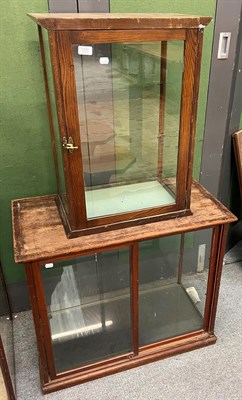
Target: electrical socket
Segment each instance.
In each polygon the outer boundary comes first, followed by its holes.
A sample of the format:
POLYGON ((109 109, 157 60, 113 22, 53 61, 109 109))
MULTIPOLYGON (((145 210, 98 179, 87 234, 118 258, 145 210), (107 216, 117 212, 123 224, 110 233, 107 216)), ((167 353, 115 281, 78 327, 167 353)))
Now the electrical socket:
POLYGON ((197 268, 197 272, 203 272, 205 267, 205 256, 206 248, 206 244, 200 244, 198 248, 198 255, 197 268))

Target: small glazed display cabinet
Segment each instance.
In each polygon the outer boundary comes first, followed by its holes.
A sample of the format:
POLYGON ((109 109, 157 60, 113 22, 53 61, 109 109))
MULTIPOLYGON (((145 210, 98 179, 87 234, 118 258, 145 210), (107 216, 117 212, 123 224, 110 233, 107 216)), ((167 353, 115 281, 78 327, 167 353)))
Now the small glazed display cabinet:
POLYGON ((38 25, 39 37, 47 98, 58 188, 58 195, 56 199, 61 217, 69 237, 87 234, 189 214, 193 155, 203 30, 212 18, 169 14, 28 14, 38 25))
POLYGON ((226 236, 227 225, 237 219, 199 184, 192 180, 193 152, 203 28, 212 18, 164 14, 31 14, 38 27, 58 188, 59 192, 55 195, 15 200, 12 205, 15 260, 25 265, 38 345, 42 391, 46 393, 214 343, 214 326, 226 236))

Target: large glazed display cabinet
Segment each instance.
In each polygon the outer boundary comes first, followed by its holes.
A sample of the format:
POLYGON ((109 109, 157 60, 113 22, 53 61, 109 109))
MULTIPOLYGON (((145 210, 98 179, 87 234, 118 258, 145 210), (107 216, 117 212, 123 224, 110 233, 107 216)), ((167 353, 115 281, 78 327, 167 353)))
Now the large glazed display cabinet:
POLYGON ((198 183, 192 180, 193 151, 203 30, 210 17, 150 14, 31 14, 38 27, 58 188, 56 195, 14 200, 12 205, 15 260, 25 265, 38 345, 42 389, 45 393, 215 343, 214 326, 226 236, 227 225, 237 219, 198 183))
POLYGON ((115 230, 71 239, 67 238, 59 215, 54 196, 38 197, 13 201, 13 210, 15 258, 16 262, 24 262, 25 266, 35 325, 39 353, 42 388, 45 393, 130 368, 166 357, 215 343, 214 325, 226 237, 226 228, 228 223, 237 219, 198 184, 194 182, 192 191, 191 204, 192 215, 115 230))

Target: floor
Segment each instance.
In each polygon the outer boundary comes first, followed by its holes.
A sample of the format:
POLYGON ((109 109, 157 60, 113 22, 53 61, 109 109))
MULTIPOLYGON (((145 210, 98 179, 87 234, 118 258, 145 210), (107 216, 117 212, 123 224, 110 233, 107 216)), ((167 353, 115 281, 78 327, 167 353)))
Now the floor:
MULTIPOLYGON (((53 343, 53 350, 57 372, 62 372, 96 361, 104 360, 109 355, 110 357, 128 353, 132 348, 130 317, 130 294, 122 295, 119 290, 119 296, 89 304, 69 308, 52 313, 50 321, 53 343)), ((149 288, 140 292, 139 305, 140 314, 139 339, 140 346, 153 343, 185 333, 202 329, 202 317, 182 285, 173 283, 149 288)))
POLYGON ((224 260, 225 264, 230 264, 242 262, 242 241, 238 241, 236 245, 231 248, 225 255, 224 260))
POLYGON ((37 400, 41 399, 52 400, 124 400, 129 399, 150 400, 180 400, 184 399, 211 400, 241 400, 242 384, 242 263, 235 263, 224 266, 216 324, 215 328, 218 340, 215 345, 134 369, 43 396, 40 391, 37 354, 36 350, 31 313, 27 312, 19 313, 15 323, 15 337, 17 384, 17 400, 37 400))

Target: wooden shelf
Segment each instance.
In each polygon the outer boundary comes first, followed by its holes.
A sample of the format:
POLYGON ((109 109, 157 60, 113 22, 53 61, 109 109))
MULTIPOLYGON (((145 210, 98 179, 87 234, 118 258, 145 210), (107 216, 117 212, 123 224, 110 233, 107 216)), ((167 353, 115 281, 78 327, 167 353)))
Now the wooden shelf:
POLYGON ((15 262, 28 262, 36 260, 47 259, 56 256, 60 257, 67 256, 74 256, 77 254, 89 252, 95 252, 99 249, 107 247, 117 247, 142 240, 148 240, 154 238, 191 231, 223 224, 227 224, 236 221, 237 218, 209 193, 198 182, 193 182, 192 189, 191 205, 192 215, 150 223, 143 225, 126 228, 70 239, 67 238, 59 215, 55 200, 55 195, 14 200, 12 204, 13 222, 13 230, 15 257, 15 262))

